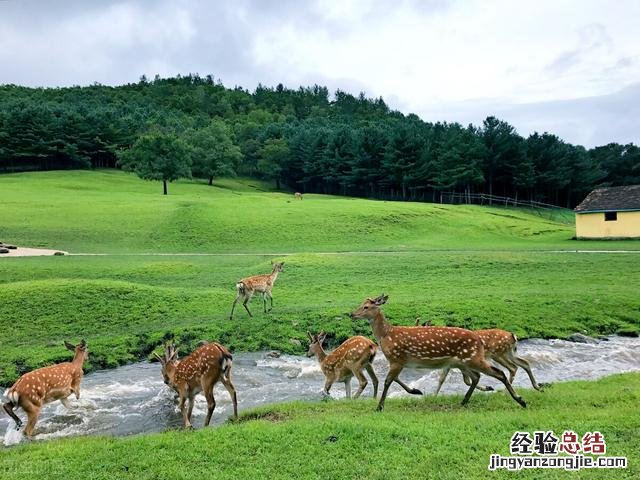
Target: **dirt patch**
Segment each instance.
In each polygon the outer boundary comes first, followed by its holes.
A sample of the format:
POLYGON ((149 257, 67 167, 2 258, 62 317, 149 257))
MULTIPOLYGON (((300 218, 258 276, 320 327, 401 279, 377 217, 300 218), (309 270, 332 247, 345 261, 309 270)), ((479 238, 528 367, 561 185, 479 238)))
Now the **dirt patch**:
POLYGON ((241 423, 244 422, 258 420, 265 420, 270 422, 277 423, 281 422, 287 419, 287 415, 285 414, 273 411, 262 411, 260 412, 253 412, 240 416, 235 422, 241 423))
POLYGON ((19 247, 19 246, 15 249, 9 250, 9 252, 0 254, 0 258, 7 257, 19 257, 42 256, 51 256, 63 254, 63 255, 67 255, 69 253, 60 250, 46 249, 37 248, 19 247))

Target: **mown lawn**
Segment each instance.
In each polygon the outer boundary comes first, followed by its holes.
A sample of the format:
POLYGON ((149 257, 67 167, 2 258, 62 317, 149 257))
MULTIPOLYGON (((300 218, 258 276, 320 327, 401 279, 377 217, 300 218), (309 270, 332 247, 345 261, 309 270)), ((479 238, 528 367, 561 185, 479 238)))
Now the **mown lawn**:
POLYGON ((446 480, 504 478, 547 479, 637 479, 640 475, 638 460, 640 456, 640 415, 637 408, 640 397, 640 373, 607 377, 596 382, 572 382, 555 385, 545 392, 521 391, 529 403, 529 409, 520 409, 505 393, 475 394, 467 408, 459 406, 460 397, 428 397, 388 401, 384 413, 375 412, 373 399, 276 405, 243 414, 241 421, 219 427, 122 438, 80 437, 48 442, 36 442, 0 451, 0 474, 3 478, 180 479, 205 478, 227 479, 250 478, 289 479, 431 479, 446 480), (558 437, 565 430, 573 430, 582 435, 588 431, 600 431, 605 436, 608 456, 627 456, 627 470, 584 470, 577 472, 558 470, 526 470, 516 474, 503 471, 490 472, 487 468, 491 454, 509 455, 509 438, 517 431, 553 430, 558 437))

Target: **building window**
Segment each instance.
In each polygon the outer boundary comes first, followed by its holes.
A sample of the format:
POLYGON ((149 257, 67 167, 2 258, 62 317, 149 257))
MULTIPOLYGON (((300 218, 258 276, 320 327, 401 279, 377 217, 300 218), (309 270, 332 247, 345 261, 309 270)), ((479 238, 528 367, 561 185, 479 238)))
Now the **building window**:
POLYGON ((605 221, 617 221, 617 212, 613 211, 611 212, 605 212, 605 221))

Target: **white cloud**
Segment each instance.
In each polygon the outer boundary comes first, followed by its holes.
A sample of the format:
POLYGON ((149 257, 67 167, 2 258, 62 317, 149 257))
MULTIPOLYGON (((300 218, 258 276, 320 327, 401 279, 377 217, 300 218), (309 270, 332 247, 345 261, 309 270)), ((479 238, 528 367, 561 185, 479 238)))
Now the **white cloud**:
POLYGON ((600 0, 567 1, 453 0, 397 0, 273 1, 245 0, 218 2, 176 0, 159 2, 115 0, 99 2, 69 1, 59 6, 27 1, 0 3, 0 82, 33 85, 67 85, 97 82, 115 84, 135 81, 142 74, 212 73, 230 86, 238 84, 252 89, 259 83, 270 85, 282 82, 290 86, 317 83, 346 90, 363 89, 371 96, 383 96, 394 107, 424 115, 429 121, 436 112, 444 118, 464 122, 478 117, 480 108, 513 116, 513 121, 524 135, 532 125, 558 125, 557 105, 573 106, 591 101, 609 110, 588 109, 589 118, 577 117, 560 125, 569 141, 587 141, 602 135, 584 135, 585 131, 606 131, 613 141, 623 139, 602 123, 604 118, 630 118, 638 123, 638 114, 619 102, 603 103, 593 99, 622 92, 640 79, 640 31, 636 23, 640 15, 640 1, 622 0, 613 3, 600 0))

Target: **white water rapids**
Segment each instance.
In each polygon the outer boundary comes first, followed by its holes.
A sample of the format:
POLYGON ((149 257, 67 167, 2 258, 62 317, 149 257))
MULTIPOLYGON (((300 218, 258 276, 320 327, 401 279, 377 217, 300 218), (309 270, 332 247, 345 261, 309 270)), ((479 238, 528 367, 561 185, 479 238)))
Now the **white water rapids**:
MULTIPOLYGON (((159 363, 140 362, 110 370, 99 371, 86 375, 82 383, 80 400, 69 397, 72 407, 68 410, 59 402, 48 404, 43 409, 35 431, 37 440, 88 434, 125 435, 160 431, 182 426, 173 392, 163 384, 159 363)), ((586 344, 555 340, 532 339, 520 341, 518 347, 519 355, 528 360, 538 382, 551 383, 579 379, 590 380, 611 374, 640 370, 640 338, 614 337, 596 344, 586 344)), ((287 355, 269 359, 264 352, 234 353, 232 376, 238 394, 239 412, 261 405, 298 400, 320 400, 324 379, 316 359, 287 355)), ((411 368, 405 368, 400 377, 408 384, 428 394, 433 392, 437 383, 438 372, 411 368)), ((214 392, 217 404, 212 420, 213 425, 223 423, 232 413, 230 397, 221 384, 217 384, 214 392)), ((16 430, 12 420, 0 409, 0 445, 11 445, 22 441, 22 433, 16 430)), ((465 392, 466 388, 458 371, 452 371, 442 390, 444 394, 465 392)), ((192 421, 196 428, 201 428, 206 412, 206 403, 202 395, 197 395, 192 421)), ((386 360, 380 352, 373 365, 382 385, 387 368, 386 360)), ((526 373, 520 368, 513 384, 521 389, 531 387, 526 373)), ((330 392, 335 399, 345 397, 344 384, 336 383, 330 392)), ((390 390, 390 397, 407 396, 395 383, 390 390)), ((480 384, 497 386, 497 382, 483 376, 480 384)), ((372 387, 370 382, 363 395, 372 396, 372 387)), ((357 381, 352 379, 352 391, 357 389, 357 381)), ((17 415, 24 419, 24 411, 17 410, 17 415)))

